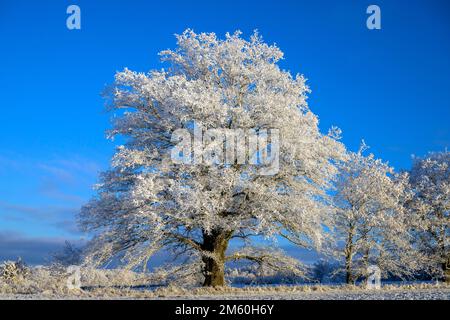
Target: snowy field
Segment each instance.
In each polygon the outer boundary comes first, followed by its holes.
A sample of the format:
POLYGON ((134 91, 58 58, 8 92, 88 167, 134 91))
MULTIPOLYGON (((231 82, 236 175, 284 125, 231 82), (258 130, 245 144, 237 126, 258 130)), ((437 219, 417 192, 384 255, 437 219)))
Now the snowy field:
POLYGON ((246 291, 242 291, 207 294, 200 292, 189 293, 185 292, 159 292, 140 292, 140 294, 125 292, 114 292, 99 294, 58 295, 38 294, 18 294, 0 295, 0 300, 42 300, 54 299, 58 300, 87 299, 118 299, 122 300, 137 299, 164 300, 206 300, 241 300, 245 299, 250 300, 450 300, 450 288, 441 288, 412 289, 410 288, 406 289, 400 288, 392 289, 370 290, 356 289, 348 290, 344 289, 320 290, 315 291, 277 290, 246 291))
POLYGON ((200 296, 195 298, 202 299, 254 299, 269 300, 273 299, 282 300, 450 300, 450 289, 444 290, 435 289, 437 290, 416 290, 380 291, 376 291, 366 292, 362 291, 356 292, 348 291, 326 292, 294 293, 267 295, 235 296, 224 296, 214 297, 200 296))
POLYGON ((77 274, 78 280, 74 281, 75 274, 68 273, 64 268, 50 267, 35 267, 29 268, 17 263, 9 263, 5 274, 10 277, 0 281, 0 300, 61 299, 121 299, 125 300, 140 299, 160 300, 165 299, 190 299, 194 300, 217 299, 244 299, 265 300, 269 299, 286 300, 431 300, 450 300, 450 283, 435 281, 383 281, 380 290, 367 290, 365 284, 360 282, 355 285, 350 285, 339 283, 321 283, 315 282, 291 284, 251 284, 236 281, 242 278, 230 278, 227 285, 214 287, 202 287, 200 279, 195 278, 191 279, 185 278, 183 282, 170 282, 158 272, 150 273, 133 272, 129 270, 113 269, 80 268, 77 274))

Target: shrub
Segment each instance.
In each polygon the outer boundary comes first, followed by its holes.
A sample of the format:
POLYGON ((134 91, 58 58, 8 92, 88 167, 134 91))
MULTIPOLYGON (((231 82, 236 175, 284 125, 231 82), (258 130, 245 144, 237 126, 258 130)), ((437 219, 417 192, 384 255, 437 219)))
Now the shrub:
POLYGON ((0 265, 0 279, 5 282, 12 283, 16 283, 21 281, 27 278, 30 273, 30 269, 23 263, 21 259, 15 261, 7 261, 0 265))

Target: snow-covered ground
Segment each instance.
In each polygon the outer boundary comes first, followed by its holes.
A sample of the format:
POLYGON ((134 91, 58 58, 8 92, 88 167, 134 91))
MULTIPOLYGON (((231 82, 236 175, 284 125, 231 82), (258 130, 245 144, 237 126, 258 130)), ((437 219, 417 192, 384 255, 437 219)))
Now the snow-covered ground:
POLYGON ((267 295, 263 294, 259 295, 242 296, 196 296, 195 299, 252 299, 269 300, 273 299, 282 300, 450 300, 450 289, 445 290, 409 290, 387 291, 376 291, 366 292, 362 291, 356 292, 351 291, 323 292, 310 292, 278 294, 273 294, 267 295))
POLYGON ((75 295, 60 296, 37 294, 24 294, 0 295, 0 300, 8 300, 12 299, 16 300, 51 299, 149 299, 153 300, 164 299, 177 299, 201 300, 205 299, 234 300, 246 299, 255 300, 450 300, 450 288, 432 288, 430 289, 401 289, 379 290, 347 290, 343 289, 327 291, 297 292, 285 292, 281 291, 275 292, 261 292, 210 294, 206 295, 202 294, 186 294, 152 295, 144 295, 138 296, 118 295, 93 296, 75 295))

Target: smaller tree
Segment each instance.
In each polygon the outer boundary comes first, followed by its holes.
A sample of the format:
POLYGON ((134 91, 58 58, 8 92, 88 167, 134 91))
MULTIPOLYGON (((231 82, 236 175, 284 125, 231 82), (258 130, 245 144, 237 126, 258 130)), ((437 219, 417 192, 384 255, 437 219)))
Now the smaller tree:
POLYGON ((69 241, 65 241, 64 247, 59 251, 53 254, 52 259, 53 257, 53 262, 57 265, 65 267, 73 265, 79 265, 83 262, 82 253, 82 249, 76 246, 70 242, 69 241))
POLYGON ((342 272, 342 268, 340 264, 334 261, 330 261, 325 259, 320 259, 314 263, 310 270, 310 275, 313 281, 316 281, 322 283, 327 283, 331 282, 342 281, 343 274, 342 272))
POLYGON ((360 277, 367 278, 367 270, 370 264, 375 264, 380 268, 384 276, 389 275, 403 276, 412 274, 418 268, 417 257, 413 256, 407 213, 403 205, 408 197, 408 179, 406 174, 399 175, 394 173, 393 168, 379 159, 375 159, 373 153, 366 156, 362 155, 367 148, 364 141, 358 153, 350 153, 348 162, 344 163, 340 166, 340 173, 337 183, 337 191, 335 195, 336 215, 335 231, 338 237, 337 247, 334 253, 339 260, 343 258, 345 262, 346 283, 353 283, 360 277))
POLYGON ((419 250, 426 255, 429 267, 433 273, 445 278, 446 282, 450 282, 450 247, 449 242, 450 230, 449 226, 450 222, 450 152, 446 151, 444 152, 430 153, 427 157, 421 158, 415 158, 410 174, 410 180, 414 193, 414 197, 411 203, 411 209, 414 211, 418 218, 415 230, 416 239, 419 250))

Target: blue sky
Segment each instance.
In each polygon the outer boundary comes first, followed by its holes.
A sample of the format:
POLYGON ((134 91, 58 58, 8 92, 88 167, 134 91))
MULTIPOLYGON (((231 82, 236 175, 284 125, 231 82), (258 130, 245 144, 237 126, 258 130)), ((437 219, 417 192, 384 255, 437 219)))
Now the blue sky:
POLYGON ((450 3, 444 0, 342 1, 113 1, 100 0, 42 1, 1 0, 0 5, 0 90, 1 95, 0 158, 0 250, 0 260, 21 255, 33 262, 40 260, 36 256, 56 248, 63 239, 79 239, 83 237, 76 229, 73 218, 79 208, 93 194, 91 186, 96 182, 98 172, 107 167, 114 145, 105 139, 104 130, 109 127, 109 115, 104 112, 100 93, 107 84, 111 83, 115 72, 126 67, 139 72, 161 67, 157 53, 176 44, 173 35, 191 27, 198 32, 215 32, 221 36, 239 29, 248 37, 256 28, 268 43, 276 43, 286 53, 281 67, 306 76, 312 91, 309 100, 310 107, 320 118, 323 131, 336 124, 343 130, 343 141, 351 149, 356 149, 363 138, 377 156, 389 161, 397 169, 409 168, 412 154, 422 155, 431 150, 442 150, 450 145, 450 3), (366 29, 366 9, 372 3, 381 7, 382 30, 366 29), (81 9, 81 30, 67 30, 66 25, 66 7, 76 3, 81 9))

